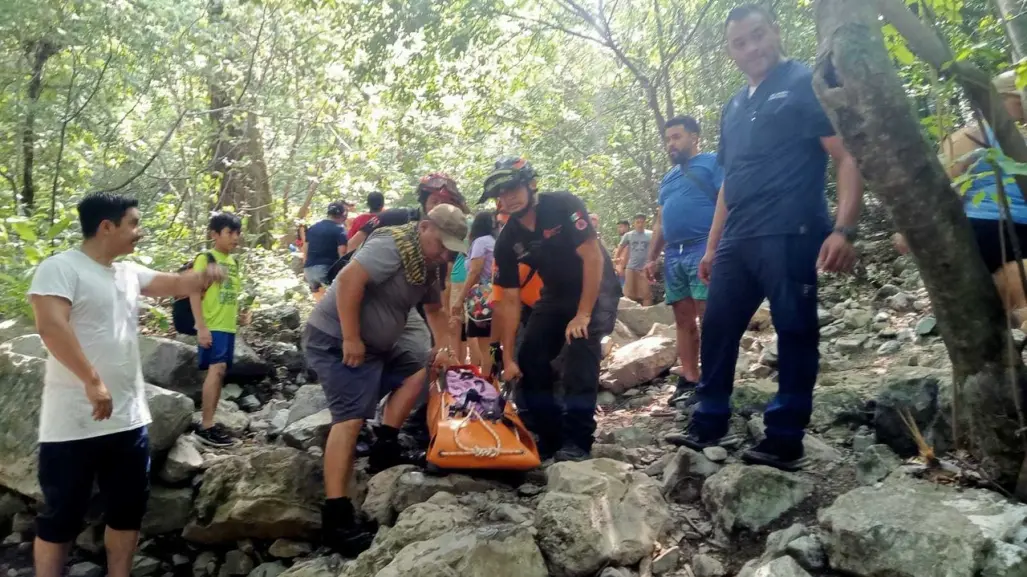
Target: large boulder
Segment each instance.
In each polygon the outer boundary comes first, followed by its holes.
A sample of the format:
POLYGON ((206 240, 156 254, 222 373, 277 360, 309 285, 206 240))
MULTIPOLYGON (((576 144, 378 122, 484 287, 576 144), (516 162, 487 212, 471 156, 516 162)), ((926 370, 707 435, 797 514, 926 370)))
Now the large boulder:
MULTIPOLYGON (((39 357, 32 357, 10 352, 6 344, 0 347, 0 485, 38 500, 42 497, 37 477, 38 449, 38 425, 45 360, 39 357)), ((146 394, 153 420, 149 428, 151 452, 155 454, 168 450, 187 428, 193 408, 193 402, 183 395, 151 385, 146 385, 146 394)))
POLYGON ((161 480, 167 483, 174 484, 181 483, 189 479, 202 468, 204 461, 202 456, 193 437, 183 435, 178 438, 168 453, 159 475, 161 480))
POLYGON ((48 353, 44 344, 41 338, 38 334, 27 334, 10 339, 3 343, 3 349, 6 351, 27 356, 41 358, 45 359, 48 353))
POLYGON ((703 485, 707 479, 719 471, 723 466, 710 460, 702 453, 686 447, 680 447, 668 463, 663 472, 662 487, 663 493, 667 499, 677 502, 685 503, 698 501, 701 495, 703 485))
POLYGON ((393 504, 398 486, 399 479, 405 474, 416 469, 413 465, 399 465, 378 473, 369 480, 367 488, 367 495, 362 505, 363 513, 381 526, 387 526, 392 525, 396 518, 396 512, 393 504))
POLYGON ((144 534, 151 535, 161 534, 181 531, 189 521, 193 494, 192 488, 168 488, 160 486, 154 486, 151 490, 146 513, 143 519, 141 529, 144 534))
POLYGON ((742 528, 755 532, 761 530, 804 501, 811 495, 813 486, 806 478, 765 466, 745 466, 736 464, 727 466, 707 479, 702 489, 702 500, 718 528, 727 534, 742 528))
POLYGON ((207 469, 194 504, 195 517, 183 531, 183 536, 189 540, 202 543, 223 543, 245 538, 269 539, 286 538, 310 539, 320 527, 320 504, 323 499, 321 462, 305 452, 286 447, 267 447, 219 461, 207 469))
POLYGON ((338 577, 343 566, 344 559, 337 555, 333 555, 328 557, 320 557, 297 563, 278 576, 280 577, 338 577))
POLYGON ((305 450, 311 447, 324 447, 332 424, 332 417, 328 408, 307 416, 287 426, 282 433, 283 440, 288 445, 295 448, 305 450))
POLYGON ((608 459, 597 459, 576 463, 568 462, 555 464, 547 469, 548 490, 537 506, 535 524, 538 531, 537 541, 549 563, 550 574, 559 577, 581 577, 594 574, 607 565, 631 566, 650 555, 670 519, 668 508, 657 483, 628 464, 608 459))
POLYGON ((878 442, 888 445, 902 457, 909 457, 919 454, 911 433, 901 417, 905 413, 913 418, 928 444, 939 454, 947 452, 952 446, 951 405, 951 388, 949 376, 941 371, 917 368, 894 377, 881 389, 877 396, 874 413, 874 425, 878 442))
POLYGON ((676 340, 664 337, 651 336, 626 345, 615 351, 600 379, 600 384, 604 389, 617 394, 651 381, 672 367, 677 360, 676 340))
POLYGON ((403 549, 387 566, 377 573, 374 577, 432 577, 453 576, 524 577, 549 577, 546 564, 528 528, 509 525, 469 528, 441 534, 430 540, 418 542, 403 549))
POLYGON ((176 340, 158 337, 142 336, 138 340, 144 378, 149 382, 165 388, 191 395, 198 393, 202 390, 203 376, 199 373, 196 347, 176 340))
POLYGON ((391 505, 396 512, 401 512, 414 505, 426 501, 437 493, 448 493, 454 495, 461 495, 475 493, 483 493, 493 490, 503 490, 505 486, 497 482, 454 473, 442 476, 426 474, 418 470, 410 470, 403 474, 397 479, 391 505))
POLYGON ((832 506, 819 512, 819 522, 827 533, 826 542, 831 568, 840 572, 866 577, 967 577, 1009 575, 1026 575, 1027 556, 1021 546, 1011 543, 1027 522, 1027 506, 1009 501, 996 494, 985 490, 959 489, 906 478, 891 478, 886 482, 873 487, 862 487, 840 496, 832 506), (1019 572, 1012 573, 1007 570, 1011 566, 1019 566, 1019 572))
POLYGON ((618 311, 618 319, 622 322, 636 335, 645 335, 649 333, 655 323, 660 323, 666 325, 675 326, 675 321, 673 310, 669 305, 662 303, 646 307, 637 305, 633 306, 624 304, 623 298, 618 311))
POLYGON ((270 342, 261 347, 260 352, 263 358, 274 367, 283 367, 290 373, 298 373, 304 370, 305 366, 305 359, 303 354, 296 345, 290 343, 280 342, 270 342))
POLYGON ((252 381, 259 381, 273 374, 274 370, 272 366, 258 355, 246 342, 237 336, 234 350, 233 363, 226 376, 226 380, 231 382, 252 381))

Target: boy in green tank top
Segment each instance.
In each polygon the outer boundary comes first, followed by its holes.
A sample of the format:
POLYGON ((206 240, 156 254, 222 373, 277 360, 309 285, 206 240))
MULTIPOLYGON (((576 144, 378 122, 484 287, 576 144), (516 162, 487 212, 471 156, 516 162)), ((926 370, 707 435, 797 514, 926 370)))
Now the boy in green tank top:
POLYGON ((241 230, 241 220, 239 216, 228 213, 217 213, 211 219, 207 229, 214 246, 209 253, 215 262, 209 263, 207 253, 203 253, 195 259, 193 269, 201 271, 212 265, 221 267, 225 273, 224 280, 211 285, 202 293, 190 294, 190 302, 196 322, 198 349, 199 368, 207 371, 202 393, 202 420, 200 428, 196 432, 196 439, 209 446, 222 447, 232 446, 234 441, 224 428, 214 422, 215 411, 219 401, 225 376, 231 366, 234 355, 235 336, 238 326, 238 299, 241 287, 241 277, 238 263, 231 253, 238 246, 241 230))

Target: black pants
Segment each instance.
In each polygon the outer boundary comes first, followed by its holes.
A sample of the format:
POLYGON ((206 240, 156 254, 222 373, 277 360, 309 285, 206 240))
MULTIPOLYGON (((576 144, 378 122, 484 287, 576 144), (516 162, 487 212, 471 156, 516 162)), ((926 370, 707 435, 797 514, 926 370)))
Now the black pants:
POLYGON ((600 340, 608 332, 615 314, 594 312, 588 339, 574 339, 567 347, 564 369, 562 405, 557 399, 552 361, 559 355, 565 343, 565 328, 574 315, 567 307, 551 307, 540 301, 534 309, 527 323, 517 357, 523 376, 518 389, 518 407, 526 426, 539 437, 539 451, 547 457, 565 445, 573 445, 590 452, 596 425, 594 417, 597 399, 601 352, 600 340))
POLYGON ((1014 233, 1024 254, 1024 258, 1027 258, 1027 225, 1019 224, 1014 224, 1011 231, 1007 227, 1004 231, 1006 237, 1005 242, 1006 255, 1003 260, 999 230, 999 224, 997 220, 976 219, 969 219, 982 258, 990 273, 994 273, 1004 264, 1015 260, 1011 242, 1011 232, 1014 233))

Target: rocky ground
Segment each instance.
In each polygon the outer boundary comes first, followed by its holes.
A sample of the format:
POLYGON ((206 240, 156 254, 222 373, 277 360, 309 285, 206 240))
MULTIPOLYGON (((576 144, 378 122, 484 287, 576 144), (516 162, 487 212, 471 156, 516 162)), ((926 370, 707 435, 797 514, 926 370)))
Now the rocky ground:
MULTIPOLYGON (((343 577, 442 576, 523 577, 712 577, 734 575, 745 577, 978 577, 1027 576, 1027 508, 991 491, 964 457, 948 456, 940 470, 923 467, 902 416, 907 411, 936 453, 951 452, 950 367, 915 266, 878 239, 863 244, 863 267, 857 277, 825 278, 821 291, 821 369, 806 446, 811 465, 797 475, 739 463, 739 452, 763 435, 761 411, 776 389, 776 348, 768 310, 757 313, 743 341, 738 360, 733 427, 747 439, 744 445, 696 452, 664 443, 663 437, 688 423, 690 408, 665 405, 673 386, 668 373, 675 361, 672 317, 663 305, 645 308, 623 302, 617 330, 606 347, 595 459, 506 478, 427 474, 413 467, 398 467, 369 478, 361 471, 353 481, 361 511, 382 525, 372 548, 353 561, 327 555, 317 547, 321 493, 320 458, 329 420, 319 385, 307 383, 298 341, 301 313, 292 304, 260 308, 242 336, 234 384, 227 386, 216 418, 243 441, 234 449, 212 450, 197 445, 185 431, 196 417, 194 400, 201 382, 191 344, 158 337, 145 337, 142 352, 153 414, 154 488, 134 575, 343 577)), ((12 577, 29 574, 33 511, 39 492, 35 479, 35 431, 43 353, 38 337, 26 334, 0 345, 0 485, 9 491, 0 496, 0 569, 12 577)), ((71 575, 101 576, 104 556, 96 519, 77 539, 71 575)))

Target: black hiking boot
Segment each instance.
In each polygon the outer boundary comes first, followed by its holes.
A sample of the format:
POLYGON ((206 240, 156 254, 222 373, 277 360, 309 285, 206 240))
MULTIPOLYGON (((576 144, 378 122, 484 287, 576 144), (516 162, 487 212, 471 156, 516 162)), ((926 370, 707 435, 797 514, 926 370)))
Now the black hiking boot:
POLYGON ((371 546, 377 527, 372 524, 360 523, 357 519, 351 501, 345 498, 328 499, 322 507, 322 540, 324 545, 333 551, 347 558, 354 558, 371 546))
POLYGON ((691 426, 687 431, 679 433, 673 433, 665 436, 664 440, 669 443, 678 446, 684 446, 700 452, 705 448, 717 446, 730 448, 738 445, 742 441, 737 435, 729 433, 719 436, 703 434, 691 426))
POLYGON ((225 448, 234 446, 236 442, 219 423, 214 425, 206 429, 199 427, 195 430, 194 435, 199 442, 210 447, 225 448))
POLYGON ((698 384, 699 383, 692 382, 686 379, 682 376, 678 376, 676 387, 674 392, 668 401, 668 405, 673 407, 682 401, 691 400, 695 398, 693 393, 698 384))
POLYGON ((567 444, 553 454, 553 460, 556 462, 578 462, 590 459, 591 457, 591 453, 575 445, 567 444))
POLYGON ((800 470, 805 466, 806 462, 802 443, 787 443, 768 438, 756 446, 742 453, 742 459, 745 463, 757 465, 765 465, 786 471, 792 472, 800 470))
POLYGON ((399 430, 384 424, 375 428, 375 434, 376 438, 372 446, 370 447, 367 472, 372 475, 398 465, 409 464, 423 467, 426 461, 424 452, 417 450, 408 450, 403 448, 398 439, 399 430))

